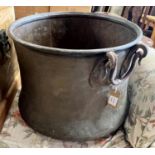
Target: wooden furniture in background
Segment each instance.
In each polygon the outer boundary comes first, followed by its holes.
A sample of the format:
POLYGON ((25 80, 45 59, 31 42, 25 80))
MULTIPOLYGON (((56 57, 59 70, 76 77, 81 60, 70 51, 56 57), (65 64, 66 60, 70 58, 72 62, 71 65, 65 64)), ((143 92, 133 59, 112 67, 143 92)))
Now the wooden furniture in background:
POLYGON ((67 12, 90 12, 91 10, 91 6, 15 6, 15 13, 16 19, 26 16, 38 13, 47 12, 60 12, 58 11, 67 12))
POLYGON ((6 118, 11 105, 14 99, 16 94, 17 94, 17 92, 20 88, 21 87, 20 82, 20 76, 19 72, 18 72, 12 83, 5 96, 2 100, 1 102, 0 100, 0 132, 2 128, 6 118))
MULTIPOLYGON (((5 29, 7 32, 7 30, 11 23, 15 21, 15 11, 13 6, 0 6, 0 29, 5 29)), ((15 72, 18 72, 19 70, 17 62, 17 60, 15 60, 14 60, 15 66, 15 72)), ((15 53, 15 48, 14 50, 13 43, 11 41, 10 39, 10 41, 13 51, 13 53, 16 55, 15 53)), ((16 59, 16 57, 15 55, 15 59, 16 59)))
POLYGON ((0 29, 7 29, 9 26, 15 19, 14 7, 6 6, 0 6, 0 29))
POLYGON ((141 27, 143 30, 144 25, 143 21, 140 19, 142 19, 142 15, 143 16, 150 14, 153 8, 152 6, 125 6, 122 12, 122 16, 135 23, 141 27))
POLYGON ((141 27, 142 30, 145 36, 144 35, 142 41, 144 42, 151 47, 153 46, 153 42, 152 38, 150 38, 148 37, 148 33, 146 28, 146 24, 145 20, 147 15, 150 14, 151 14, 151 13, 154 8, 151 6, 128 6, 124 7, 122 14, 122 16, 126 18, 132 22, 136 23, 139 27, 141 27))
POLYGON ((57 12, 61 11, 66 12, 90 12, 91 10, 91 6, 50 6, 50 11, 53 12, 57 12))
POLYGON ((151 38, 153 41, 153 47, 155 47, 155 16, 147 15, 146 18, 147 25, 151 26, 152 28, 153 26, 153 31, 151 37, 151 38))
POLYGON ((50 7, 48 6, 15 6, 15 15, 16 19, 18 19, 22 17, 28 16, 36 13, 49 12, 50 11, 50 7))
MULTIPOLYGON (((2 129, 3 125, 4 122, 9 110, 11 103, 12 103, 18 88, 20 84, 20 76, 17 62, 18 61, 14 60, 14 69, 15 69, 13 74, 12 72, 13 80, 9 88, 2 98, 0 100, 0 130, 2 129)), ((0 29, 8 29, 9 26, 15 19, 14 7, 6 6, 0 6, 0 29)), ((12 47, 13 45, 10 41, 11 45, 12 47)), ((1 70, 1 65, 0 68, 1 70)), ((1 87, 0 89, 1 91, 1 87)), ((14 53, 15 55, 15 52, 14 53)), ((16 59, 16 56, 15 57, 16 59)))

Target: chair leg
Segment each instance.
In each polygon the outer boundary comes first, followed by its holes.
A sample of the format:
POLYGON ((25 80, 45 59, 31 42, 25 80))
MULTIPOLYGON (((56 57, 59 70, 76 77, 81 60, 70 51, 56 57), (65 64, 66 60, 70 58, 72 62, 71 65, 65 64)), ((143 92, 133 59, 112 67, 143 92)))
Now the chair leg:
POLYGON ((153 41, 153 47, 155 47, 155 23, 153 27, 153 31, 151 37, 151 38, 153 41))

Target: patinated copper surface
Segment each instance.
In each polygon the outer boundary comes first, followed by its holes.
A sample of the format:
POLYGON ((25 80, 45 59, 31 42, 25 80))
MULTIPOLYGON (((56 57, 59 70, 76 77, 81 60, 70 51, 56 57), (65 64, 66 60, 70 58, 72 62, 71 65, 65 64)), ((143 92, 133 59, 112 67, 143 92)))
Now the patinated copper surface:
POLYGON ((20 95, 19 104, 20 111, 25 121, 34 129, 42 133, 55 138, 70 140, 83 140, 94 139, 106 136, 116 131, 123 122, 127 113, 128 106, 127 99, 127 94, 128 78, 132 71, 137 60, 141 61, 142 58, 146 56, 147 50, 145 46, 137 44, 143 35, 140 28, 134 24, 122 18, 114 17, 107 15, 87 13, 46 13, 31 16, 18 20, 12 24, 9 30, 9 36, 13 39, 16 49, 21 72, 22 86, 22 90, 20 95), (113 107, 107 103, 108 97, 113 88, 119 91, 118 103, 117 107, 113 107))

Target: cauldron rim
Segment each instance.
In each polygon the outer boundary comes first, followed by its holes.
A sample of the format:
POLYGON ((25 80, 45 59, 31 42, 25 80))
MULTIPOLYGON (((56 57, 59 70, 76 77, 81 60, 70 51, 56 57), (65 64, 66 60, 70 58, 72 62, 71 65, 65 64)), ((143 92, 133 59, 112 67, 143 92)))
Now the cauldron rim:
POLYGON ((28 16, 17 20, 11 24, 8 30, 8 34, 14 41, 19 43, 24 46, 32 49, 36 51, 36 50, 41 52, 44 53, 54 54, 69 55, 79 54, 82 55, 93 55, 100 54, 105 52, 114 51, 119 51, 130 48, 131 47, 140 41, 142 37, 142 30, 137 25, 132 22, 131 22, 124 18, 115 16, 108 14, 97 13, 93 13, 73 12, 49 12, 47 13, 41 13, 33 15, 28 16), (25 41, 16 36, 13 31, 18 27, 31 22, 40 20, 49 19, 55 17, 68 17, 72 16, 87 17, 91 17, 101 19, 105 19, 125 26, 133 30, 136 34, 136 35, 135 39, 128 43, 118 46, 104 48, 92 49, 70 49, 54 47, 50 47, 36 44, 35 43, 31 43, 27 41, 25 41))

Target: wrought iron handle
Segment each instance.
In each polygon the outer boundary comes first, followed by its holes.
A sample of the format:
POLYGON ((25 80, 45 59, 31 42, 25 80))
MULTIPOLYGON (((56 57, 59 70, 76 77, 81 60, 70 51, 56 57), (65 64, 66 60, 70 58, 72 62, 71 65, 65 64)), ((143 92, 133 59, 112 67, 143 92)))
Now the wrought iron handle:
POLYGON ((141 61, 147 54, 147 49, 145 45, 141 44, 138 44, 136 45, 130 49, 130 51, 126 57, 123 63, 121 68, 119 77, 122 79, 124 79, 128 77, 131 72, 132 72, 137 60, 137 58, 138 60, 139 58, 138 63, 140 66, 141 61))
POLYGON ((139 66, 141 61, 147 54, 147 48, 142 44, 138 44, 131 48, 128 54, 122 64, 118 78, 117 77, 117 71, 118 65, 117 67, 118 62, 118 58, 116 53, 112 51, 107 53, 105 57, 96 64, 92 71, 90 75, 90 79, 89 80, 91 85, 92 85, 92 81, 94 81, 99 84, 103 84, 105 82, 105 78, 107 81, 107 79, 112 83, 110 84, 116 85, 120 84, 122 81, 129 77, 129 76, 133 70, 137 60, 138 60, 139 66))
POLYGON ((11 48, 11 46, 8 40, 8 36, 6 34, 5 30, 0 30, 0 64, 3 64, 4 63, 6 59, 10 58, 10 53, 9 52, 11 48))

